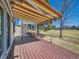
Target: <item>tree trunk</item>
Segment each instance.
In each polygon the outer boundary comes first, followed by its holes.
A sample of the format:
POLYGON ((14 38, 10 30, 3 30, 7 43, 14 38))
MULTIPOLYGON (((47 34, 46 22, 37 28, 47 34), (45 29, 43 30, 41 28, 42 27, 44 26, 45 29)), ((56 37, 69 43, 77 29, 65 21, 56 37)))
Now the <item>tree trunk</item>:
POLYGON ((60 38, 62 38, 62 34, 63 26, 63 18, 61 19, 60 30, 60 38))
POLYGON ((62 8, 61 12, 62 14, 60 27, 60 38, 62 38, 62 34, 63 26, 64 14, 65 10, 64 12, 65 8, 65 1, 67 0, 62 0, 62 8))

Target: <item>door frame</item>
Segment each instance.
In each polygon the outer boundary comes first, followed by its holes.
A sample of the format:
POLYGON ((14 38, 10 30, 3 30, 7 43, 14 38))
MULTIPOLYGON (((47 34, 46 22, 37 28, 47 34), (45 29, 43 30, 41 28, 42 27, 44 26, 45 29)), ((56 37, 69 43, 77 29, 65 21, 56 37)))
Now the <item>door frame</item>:
POLYGON ((4 30, 4 10, 0 5, 1 17, 1 43, 0 41, 1 45, 1 50, 0 54, 1 52, 0 57, 3 53, 4 51, 3 47, 4 49, 4 41, 3 43, 4 39, 4 32, 3 34, 4 30))

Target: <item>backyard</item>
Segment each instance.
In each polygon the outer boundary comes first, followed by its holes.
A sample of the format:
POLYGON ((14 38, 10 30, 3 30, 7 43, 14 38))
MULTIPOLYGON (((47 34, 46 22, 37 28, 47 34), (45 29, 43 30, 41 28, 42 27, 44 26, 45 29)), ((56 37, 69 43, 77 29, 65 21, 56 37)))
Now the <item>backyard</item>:
MULTIPOLYGON (((64 38, 62 38, 67 40, 68 39, 68 41, 74 42, 74 43, 79 44, 79 31, 78 30, 63 30, 63 36, 64 38), (66 38, 68 38, 66 39, 66 38)), ((59 37, 59 34, 60 33, 59 30, 49 30, 49 31, 42 31, 42 30, 40 30, 40 33, 46 35, 46 36, 59 37)))
POLYGON ((63 30, 63 37, 61 38, 59 38, 59 30, 54 30, 44 31, 40 30, 40 34, 45 35, 41 38, 47 41, 52 43, 53 44, 59 45, 61 47, 68 49, 68 50, 73 52, 79 54, 79 31, 77 30, 63 30))

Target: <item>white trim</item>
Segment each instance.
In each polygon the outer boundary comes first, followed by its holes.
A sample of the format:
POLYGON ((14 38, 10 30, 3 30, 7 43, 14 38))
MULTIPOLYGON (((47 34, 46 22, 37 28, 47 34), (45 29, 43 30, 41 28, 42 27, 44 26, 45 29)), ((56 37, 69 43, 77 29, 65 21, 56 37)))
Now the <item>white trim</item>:
POLYGON ((12 9, 11 10, 11 5, 9 4, 9 0, 7 0, 8 5, 12 16, 13 16, 12 9))
POLYGON ((44 12, 33 3, 32 0, 27 0, 30 4, 43 14, 46 14, 44 12))
POLYGON ((13 16, 12 10, 8 0, 6 0, 6 3, 5 3, 5 0, 2 0, 2 4, 4 5, 5 8, 5 7, 8 13, 9 13, 9 15, 13 16), (7 3, 7 5, 6 4, 7 3), (7 6, 8 5, 8 6, 7 6))
POLYGON ((0 5, 3 9, 4 11, 5 9, 5 8, 2 2, 2 0, 0 1, 0 5))

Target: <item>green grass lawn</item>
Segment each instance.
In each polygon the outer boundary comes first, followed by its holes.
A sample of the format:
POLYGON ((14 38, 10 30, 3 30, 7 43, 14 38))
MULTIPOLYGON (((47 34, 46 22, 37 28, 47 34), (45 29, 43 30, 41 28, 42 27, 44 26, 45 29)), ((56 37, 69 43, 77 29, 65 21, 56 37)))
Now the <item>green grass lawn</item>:
MULTIPOLYGON (((69 37, 67 39, 61 38, 64 39, 66 41, 72 42, 78 44, 79 44, 79 31, 77 30, 63 30, 63 37, 69 37)), ((58 36, 59 38, 60 31, 58 30, 54 30, 44 31, 40 30, 40 33, 46 35, 51 36, 55 37, 53 36, 58 36)))
MULTIPOLYGON (((77 30, 63 30, 63 36, 67 36, 77 38, 79 38, 79 31, 77 30)), ((59 36, 60 32, 59 30, 54 30, 44 31, 40 30, 40 33, 53 36, 55 35, 59 36)))

